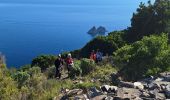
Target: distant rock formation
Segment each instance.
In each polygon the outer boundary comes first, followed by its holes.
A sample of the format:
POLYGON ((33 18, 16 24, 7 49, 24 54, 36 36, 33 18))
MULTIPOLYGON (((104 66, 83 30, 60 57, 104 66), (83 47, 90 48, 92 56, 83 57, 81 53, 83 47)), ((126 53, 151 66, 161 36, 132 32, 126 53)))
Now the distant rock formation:
POLYGON ((97 32, 97 30, 95 26, 94 26, 86 33, 91 34, 96 34, 97 32))
POLYGON ((87 32, 87 33, 94 36, 97 35, 105 35, 105 34, 107 31, 105 27, 101 26, 97 28, 94 26, 87 32))
POLYGON ((97 28, 97 34, 99 34, 104 35, 107 31, 105 27, 100 26, 100 27, 97 28))

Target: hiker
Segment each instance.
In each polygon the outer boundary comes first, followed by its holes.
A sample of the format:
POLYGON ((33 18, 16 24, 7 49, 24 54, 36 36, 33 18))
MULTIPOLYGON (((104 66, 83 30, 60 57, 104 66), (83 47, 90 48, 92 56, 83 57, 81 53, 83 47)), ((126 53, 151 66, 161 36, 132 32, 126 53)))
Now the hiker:
POLYGON ((57 76, 60 80, 61 77, 61 73, 63 64, 63 59, 61 58, 61 54, 59 54, 57 59, 55 60, 56 74, 56 78, 57 76))
POLYGON ((73 66, 74 65, 73 60, 70 53, 69 53, 66 59, 66 61, 68 73, 70 73, 71 69, 73 66))
POLYGON ((96 61, 96 54, 94 50, 93 49, 90 55, 90 59, 94 61, 96 61))
POLYGON ((102 61, 102 56, 103 56, 102 52, 100 52, 99 48, 96 53, 96 63, 97 63, 102 61))

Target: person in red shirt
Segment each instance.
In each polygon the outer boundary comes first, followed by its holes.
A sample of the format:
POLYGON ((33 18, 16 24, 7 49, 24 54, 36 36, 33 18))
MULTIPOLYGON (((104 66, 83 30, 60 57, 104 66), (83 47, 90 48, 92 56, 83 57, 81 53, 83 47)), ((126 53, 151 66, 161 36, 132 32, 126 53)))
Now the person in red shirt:
POLYGON ((73 60, 70 53, 69 53, 66 59, 66 61, 68 73, 70 73, 70 71, 74 64, 73 60))
POLYGON ((91 60, 96 61, 96 54, 94 50, 92 50, 90 57, 91 60))

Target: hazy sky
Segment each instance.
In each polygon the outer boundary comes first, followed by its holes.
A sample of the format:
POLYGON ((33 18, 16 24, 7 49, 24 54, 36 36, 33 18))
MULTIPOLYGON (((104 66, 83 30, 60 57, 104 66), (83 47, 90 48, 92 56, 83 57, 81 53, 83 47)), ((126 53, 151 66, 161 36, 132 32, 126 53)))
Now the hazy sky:
POLYGON ((113 6, 118 5, 130 5, 132 4, 139 5, 139 2, 146 2, 149 0, 0 0, 0 3, 26 3, 37 4, 35 3, 42 4, 40 3, 45 4, 52 4, 67 5, 115 5, 113 6))

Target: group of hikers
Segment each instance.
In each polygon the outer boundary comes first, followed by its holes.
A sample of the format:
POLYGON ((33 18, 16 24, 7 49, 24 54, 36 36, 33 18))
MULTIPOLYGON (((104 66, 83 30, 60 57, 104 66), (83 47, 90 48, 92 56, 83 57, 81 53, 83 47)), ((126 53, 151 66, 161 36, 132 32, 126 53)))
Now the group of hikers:
MULTIPOLYGON (((71 70, 74 65, 74 62, 72 57, 70 53, 69 53, 66 58, 67 59, 63 59, 61 55, 62 54, 59 54, 57 59, 55 61, 56 73, 55 77, 60 79, 61 77, 61 73, 63 68, 64 62, 66 63, 68 74, 69 74, 71 70)), ((102 61, 102 55, 103 57, 102 51, 101 53, 98 49, 96 53, 93 49, 90 55, 90 59, 96 62, 97 63, 102 61)))
POLYGON ((64 60, 61 56, 61 54, 59 54, 57 59, 55 61, 56 73, 56 77, 60 79, 61 77, 61 72, 63 68, 64 62, 65 61, 67 67, 68 73, 70 72, 72 67, 73 67, 74 64, 73 59, 70 53, 66 56, 68 57, 64 60))
POLYGON ((93 49, 90 56, 90 59, 95 61, 96 63, 101 62, 103 57, 103 53, 99 51, 101 50, 98 49, 96 53, 93 49))

